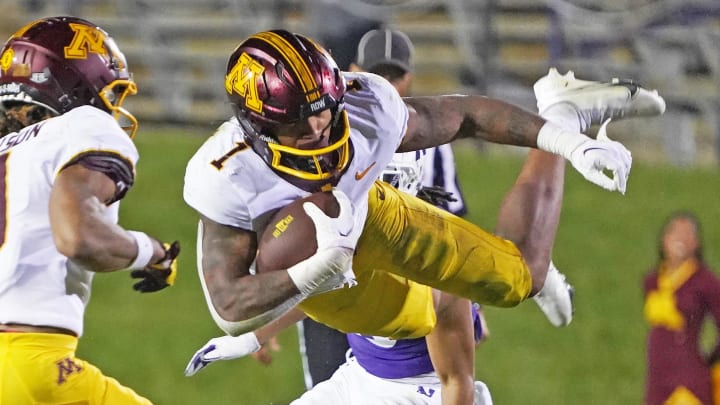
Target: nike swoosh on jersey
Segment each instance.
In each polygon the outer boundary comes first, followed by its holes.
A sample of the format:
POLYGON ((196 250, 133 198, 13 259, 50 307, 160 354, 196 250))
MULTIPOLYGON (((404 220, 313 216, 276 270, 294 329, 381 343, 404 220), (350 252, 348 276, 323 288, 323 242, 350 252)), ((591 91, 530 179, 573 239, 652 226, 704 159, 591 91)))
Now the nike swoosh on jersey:
POLYGON ((358 181, 365 177, 368 172, 376 165, 376 162, 373 162, 373 163, 362 171, 357 171, 355 174, 355 179, 358 181))

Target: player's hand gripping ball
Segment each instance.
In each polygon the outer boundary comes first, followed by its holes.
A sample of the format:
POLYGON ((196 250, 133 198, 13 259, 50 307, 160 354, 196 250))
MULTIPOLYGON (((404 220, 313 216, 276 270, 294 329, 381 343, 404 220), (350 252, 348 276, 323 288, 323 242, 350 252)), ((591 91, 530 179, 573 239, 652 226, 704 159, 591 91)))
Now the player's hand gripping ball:
POLYGON ((316 226, 303 207, 304 202, 312 202, 327 215, 332 218, 337 218, 340 211, 339 203, 331 192, 318 192, 297 200, 280 209, 274 215, 261 235, 258 245, 258 254, 256 258, 256 269, 258 273, 277 270, 286 269, 310 257, 317 251, 316 226))

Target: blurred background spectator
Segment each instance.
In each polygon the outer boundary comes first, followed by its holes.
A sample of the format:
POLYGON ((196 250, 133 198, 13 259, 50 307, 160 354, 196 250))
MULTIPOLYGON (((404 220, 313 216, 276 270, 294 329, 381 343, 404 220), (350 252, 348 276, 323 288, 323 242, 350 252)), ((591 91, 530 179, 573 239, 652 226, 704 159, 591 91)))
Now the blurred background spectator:
POLYGON ((647 339, 647 371, 645 404, 653 405, 712 404, 711 368, 720 358, 720 343, 718 339, 720 328, 720 280, 704 261, 699 220, 690 212, 678 212, 671 215, 661 229, 659 240, 659 255, 657 264, 646 277, 644 283, 645 298, 644 315, 650 327, 647 339), (703 327, 708 317, 712 319, 712 325, 716 339, 708 354, 703 352, 701 339, 703 327))

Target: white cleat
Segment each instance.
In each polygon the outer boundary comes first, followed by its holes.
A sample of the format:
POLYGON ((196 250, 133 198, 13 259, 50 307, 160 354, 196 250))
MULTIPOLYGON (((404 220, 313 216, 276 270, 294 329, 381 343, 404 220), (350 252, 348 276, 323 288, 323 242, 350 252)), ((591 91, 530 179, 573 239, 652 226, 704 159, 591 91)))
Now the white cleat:
POLYGON ((532 297, 553 326, 558 327, 568 326, 572 321, 574 310, 573 300, 574 298, 574 288, 567 282, 565 277, 551 262, 546 277, 545 283, 542 288, 536 295, 532 297))
POLYGON ((588 125, 595 124, 600 124, 608 119, 616 119, 643 116, 656 116, 664 113, 666 106, 664 99, 660 96, 656 90, 647 90, 631 80, 623 80, 615 78, 608 82, 597 82, 576 79, 572 71, 568 71, 565 75, 561 75, 555 68, 551 68, 546 76, 539 79, 534 85, 534 90, 537 101, 538 110, 541 115, 550 107, 559 103, 566 103, 574 106, 579 115, 588 125))

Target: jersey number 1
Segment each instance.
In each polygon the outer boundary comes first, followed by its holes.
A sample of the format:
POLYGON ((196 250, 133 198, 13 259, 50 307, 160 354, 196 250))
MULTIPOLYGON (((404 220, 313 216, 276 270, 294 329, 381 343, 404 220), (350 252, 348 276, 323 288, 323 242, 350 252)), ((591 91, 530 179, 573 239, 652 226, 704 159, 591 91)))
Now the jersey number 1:
POLYGON ((248 148, 247 144, 243 142, 236 143, 237 146, 230 150, 221 157, 217 159, 210 162, 213 166, 219 170, 223 169, 224 162, 232 156, 237 153, 248 148))

